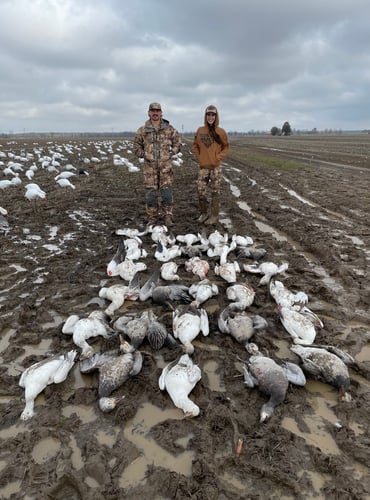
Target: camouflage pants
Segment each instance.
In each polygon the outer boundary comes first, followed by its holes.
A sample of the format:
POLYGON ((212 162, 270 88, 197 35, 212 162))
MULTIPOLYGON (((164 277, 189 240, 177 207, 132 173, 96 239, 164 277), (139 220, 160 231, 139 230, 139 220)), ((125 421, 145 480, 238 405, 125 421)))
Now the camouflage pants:
POLYGON ((199 170, 197 183, 198 195, 200 197, 206 197, 208 184, 211 183, 211 189, 212 193, 220 193, 221 189, 222 171, 221 166, 209 169, 203 168, 199 170))
POLYGON ((170 162, 162 163, 152 162, 154 163, 146 162, 144 165, 144 184, 146 188, 146 201, 147 213, 150 213, 154 215, 158 213, 160 201, 164 215, 172 215, 173 209, 173 192, 172 188, 173 178, 173 167, 171 161, 170 162))

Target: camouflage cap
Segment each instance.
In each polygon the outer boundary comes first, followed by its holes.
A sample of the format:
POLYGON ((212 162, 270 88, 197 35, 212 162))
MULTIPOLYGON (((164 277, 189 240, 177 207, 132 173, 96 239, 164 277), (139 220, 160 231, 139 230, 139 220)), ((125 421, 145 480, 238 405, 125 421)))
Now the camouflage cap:
POLYGON ((161 111, 161 106, 158 102, 154 102, 149 105, 149 110, 157 110, 161 111))

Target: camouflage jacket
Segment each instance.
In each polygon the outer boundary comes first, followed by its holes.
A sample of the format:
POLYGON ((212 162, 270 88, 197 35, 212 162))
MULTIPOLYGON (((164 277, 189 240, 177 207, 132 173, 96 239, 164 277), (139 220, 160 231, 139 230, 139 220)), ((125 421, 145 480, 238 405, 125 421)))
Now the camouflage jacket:
POLYGON ((160 126, 157 130, 152 124, 150 120, 146 121, 145 125, 137 130, 134 141, 134 153, 139 158, 144 158, 145 163, 158 162, 166 162, 170 161, 172 156, 180 151, 181 144, 180 141, 180 136, 176 129, 169 123, 169 121, 162 118, 160 126))

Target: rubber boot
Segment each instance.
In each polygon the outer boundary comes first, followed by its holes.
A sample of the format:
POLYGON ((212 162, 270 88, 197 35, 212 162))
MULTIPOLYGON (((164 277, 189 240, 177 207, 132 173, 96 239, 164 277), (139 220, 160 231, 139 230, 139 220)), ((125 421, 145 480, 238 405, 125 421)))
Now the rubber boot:
POLYGON ((151 225, 155 225, 157 224, 158 214, 158 209, 156 208, 146 206, 147 224, 147 226, 151 225))
POLYGON ((206 220, 205 224, 208 225, 212 225, 218 223, 219 210, 220 204, 220 198, 219 193, 212 193, 211 208, 211 216, 206 220))
POLYGON ((208 205, 206 197, 203 197, 199 196, 199 207, 201 214, 198 220, 200 223, 204 223, 208 218, 208 205))

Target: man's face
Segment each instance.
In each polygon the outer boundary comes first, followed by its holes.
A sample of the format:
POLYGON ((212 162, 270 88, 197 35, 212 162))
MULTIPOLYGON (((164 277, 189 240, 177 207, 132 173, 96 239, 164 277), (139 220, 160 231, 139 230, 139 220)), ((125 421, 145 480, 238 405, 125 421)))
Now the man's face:
POLYGON ((159 121, 162 115, 162 111, 158 109, 150 109, 148 113, 151 121, 155 122, 159 121))

